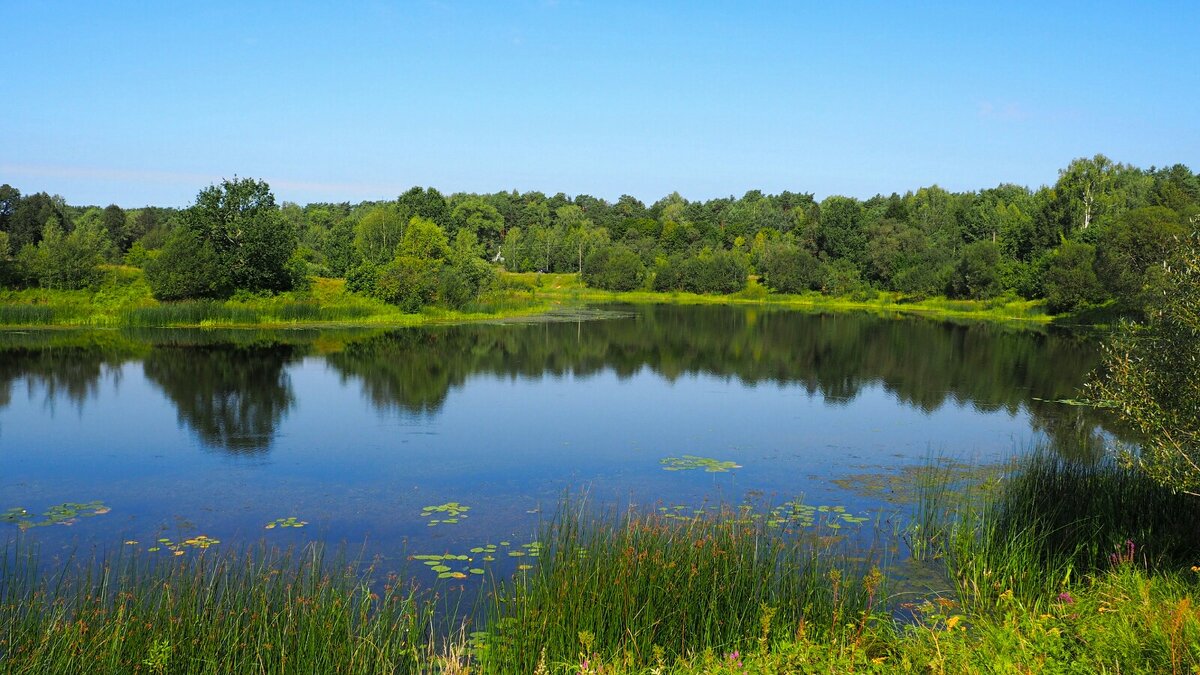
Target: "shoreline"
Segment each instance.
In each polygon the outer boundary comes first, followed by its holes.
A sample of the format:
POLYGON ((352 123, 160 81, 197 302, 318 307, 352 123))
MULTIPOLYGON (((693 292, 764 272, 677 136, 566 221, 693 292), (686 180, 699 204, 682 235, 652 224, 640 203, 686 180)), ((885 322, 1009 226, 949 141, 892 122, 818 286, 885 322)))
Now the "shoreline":
MULTIPOLYGON (((1039 327, 1068 324, 1072 315, 1047 314, 1043 301, 1004 297, 988 300, 953 300, 941 296, 916 300, 894 293, 874 292, 864 297, 823 295, 817 292, 799 295, 772 293, 752 279, 745 290, 729 295, 708 295, 683 292, 607 291, 584 286, 575 274, 500 273, 499 289, 490 292, 466 311, 430 307, 417 314, 406 314, 391 305, 347 291, 344 280, 317 278, 310 290, 267 296, 252 296, 220 301, 188 301, 180 303, 160 303, 152 299, 139 274, 113 273, 97 291, 57 291, 37 289, 0 292, 0 330, 160 328, 289 330, 298 329, 396 328, 463 324, 545 316, 559 309, 595 304, 731 305, 817 312, 867 312, 883 315, 965 320, 1039 327)), ((1091 326, 1096 324, 1083 320, 1074 325, 1091 326)))

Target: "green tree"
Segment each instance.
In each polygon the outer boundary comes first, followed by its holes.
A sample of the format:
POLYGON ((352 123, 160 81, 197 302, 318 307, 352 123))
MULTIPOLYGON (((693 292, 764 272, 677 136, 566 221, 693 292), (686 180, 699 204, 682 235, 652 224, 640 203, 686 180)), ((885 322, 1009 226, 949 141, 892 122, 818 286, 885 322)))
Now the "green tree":
POLYGON ((626 246, 619 244, 597 247, 586 258, 581 275, 585 283, 596 288, 617 291, 629 291, 640 287, 645 279, 646 268, 640 257, 626 246))
POLYGON ((1127 307, 1136 308, 1143 306, 1158 291, 1163 268, 1185 231, 1176 212, 1160 205, 1132 210, 1122 215, 1107 231, 1098 244, 1096 267, 1100 279, 1108 292, 1127 307))
POLYGON ((999 245, 989 240, 979 240, 963 247, 962 252, 951 278, 949 293, 952 297, 978 299, 985 299, 997 295, 1001 290, 999 285, 1001 253, 999 245))
POLYGON ((450 251, 447 237, 443 229, 431 220, 415 215, 409 222, 396 249, 397 256, 410 256, 423 259, 443 260, 448 256, 450 251))
POLYGON ((436 298, 439 287, 439 278, 444 262, 439 259, 430 259, 401 254, 379 269, 375 280, 374 295, 388 303, 396 305, 406 312, 418 312, 423 306, 433 303, 436 298))
POLYGON ((478 297, 480 293, 490 288, 494 283, 496 274, 492 266, 480 257, 483 247, 476 239, 473 233, 465 230, 458 230, 449 254, 448 263, 440 270, 438 286, 438 300, 447 307, 460 308, 478 297))
POLYGON ((1143 325, 1126 323, 1104 346, 1105 364, 1102 374, 1090 384, 1093 396, 1109 404, 1120 418, 1140 433, 1140 451, 1128 456, 1162 485, 1200 497, 1200 331, 1200 242, 1194 234, 1168 265, 1163 287, 1148 310, 1143 325))
POLYGON ((483 245, 487 255, 495 255, 498 251, 500 244, 504 237, 505 225, 504 219, 498 210, 491 204, 480 197, 469 197, 455 206, 451 215, 452 219, 456 224, 458 229, 464 229, 472 233, 483 245))
POLYGON ((396 254, 396 249, 404 233, 405 222, 395 205, 379 205, 366 212, 354 227, 353 245, 360 258, 373 264, 379 265, 391 260, 396 254))
POLYGON ((0 232, 8 233, 10 228, 10 221, 21 199, 20 191, 9 184, 5 183, 0 186, 0 232))
POLYGON ((1057 313, 1073 310, 1085 304, 1099 301, 1102 296, 1102 289, 1095 273, 1095 249, 1091 245, 1077 242, 1065 241, 1060 247, 1048 256, 1042 273, 1044 293, 1049 311, 1057 313))
POLYGON ((865 256, 867 240, 861 221, 862 209, 858 201, 852 198, 833 196, 824 200, 821 204, 820 218, 821 248, 831 259, 844 259, 857 268, 865 256))
POLYGON ((219 256, 211 243, 203 238, 201 232, 194 229, 181 227, 173 231, 157 256, 148 260, 145 265, 145 275, 155 297, 160 300, 169 301, 202 298, 225 298, 232 294, 234 288, 232 282, 221 263, 219 256))
POLYGON ((41 239, 36 248, 26 247, 23 258, 26 266, 43 288, 74 290, 97 286, 101 278, 99 266, 103 260, 103 256, 110 246, 100 222, 88 222, 78 227, 69 234, 65 234, 56 218, 51 218, 45 225, 41 239))
POLYGON ((6 220, 12 248, 19 251, 27 245, 36 244, 40 241, 45 225, 53 218, 61 225, 69 222, 64 213, 60 198, 51 196, 43 192, 16 198, 11 216, 6 220))
POLYGON ((223 297, 237 289, 253 291, 282 291, 291 289, 302 281, 302 269, 293 257, 297 247, 298 234, 293 225, 282 217, 267 182, 235 178, 206 188, 199 193, 195 204, 184 213, 181 229, 188 231, 188 236, 173 237, 164 251, 147 270, 147 279, 155 296, 161 299, 188 297, 223 297), (202 281, 180 283, 167 265, 181 262, 182 256, 196 254, 200 258, 187 266, 207 278, 202 281), (179 296, 176 292, 190 289, 203 294, 194 296, 179 296), (200 263, 208 263, 207 269, 198 268, 200 263))
POLYGON ((765 285, 778 293, 799 293, 819 289, 821 284, 820 263, 811 253, 796 245, 783 242, 766 246, 763 252, 760 271, 765 285))
POLYGON ((15 264, 11 257, 10 241, 8 233, 4 231, 0 231, 0 287, 6 287, 12 285, 16 280, 16 273, 15 264))
POLYGON ((862 279, 858 270, 848 259, 840 258, 827 261, 821 266, 822 279, 821 290, 827 294, 837 296, 846 296, 865 291, 868 287, 862 279))
POLYGON ((117 248, 119 252, 125 252, 132 244, 134 239, 127 239, 126 225, 127 217, 125 210, 113 203, 103 209, 102 223, 109 239, 117 248))
POLYGON ((397 206, 401 212, 410 216, 417 216, 431 221, 444 228, 450 225, 450 217, 445 198, 437 189, 430 187, 424 189, 414 186, 399 197, 397 201, 397 206))

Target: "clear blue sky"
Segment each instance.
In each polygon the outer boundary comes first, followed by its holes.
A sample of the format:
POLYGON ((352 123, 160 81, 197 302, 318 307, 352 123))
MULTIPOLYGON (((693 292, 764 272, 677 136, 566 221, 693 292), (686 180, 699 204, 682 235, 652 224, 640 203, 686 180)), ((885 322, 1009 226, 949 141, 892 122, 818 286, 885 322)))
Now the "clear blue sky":
POLYGON ((187 206, 202 187, 233 174, 269 180, 279 200, 306 202, 392 198, 416 183, 449 192, 511 189, 590 194, 614 200, 625 192, 650 202, 676 189, 691 200, 738 194, 752 188, 866 196, 934 184, 962 191, 1011 182, 1034 186, 1050 183, 1071 158, 1099 153, 1140 166, 1200 163, 1200 2, 952 3, 920 5, 850 2, 470 2, 434 1, 341 3, 259 2, 0 2, 4 82, 0 105, 0 183, 61 194, 72 204, 187 206))

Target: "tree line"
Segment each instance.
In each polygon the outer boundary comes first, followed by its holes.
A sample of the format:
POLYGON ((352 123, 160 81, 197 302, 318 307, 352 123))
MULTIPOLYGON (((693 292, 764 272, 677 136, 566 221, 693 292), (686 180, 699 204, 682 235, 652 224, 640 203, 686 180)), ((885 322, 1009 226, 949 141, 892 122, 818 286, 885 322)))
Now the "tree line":
POLYGON ((302 287, 311 276, 345 277, 348 287, 412 310, 431 304, 462 306, 494 283, 496 266, 515 272, 573 272, 591 286, 606 289, 735 293, 745 288, 751 274, 774 292, 866 296, 885 290, 914 298, 943 295, 953 298, 984 299, 1005 296, 1046 300, 1050 311, 1061 312, 1112 301, 1124 309, 1139 310, 1162 286, 1164 264, 1200 221, 1200 177, 1185 166, 1143 169, 1098 156, 1073 160, 1051 185, 1034 189, 1008 184, 971 192, 950 192, 936 186, 867 199, 788 192, 772 195, 754 189, 741 196, 690 202, 675 192, 649 205, 627 195, 613 202, 586 195, 505 192, 444 195, 433 188, 412 188, 394 200, 351 203, 277 204, 265 182, 236 178, 205 188, 188 209, 73 207, 43 192, 24 196, 9 185, 0 186, 0 281, 6 285, 81 288, 96 284, 101 262, 123 262, 144 268, 155 295, 163 300, 228 297, 238 291, 273 292, 302 287))

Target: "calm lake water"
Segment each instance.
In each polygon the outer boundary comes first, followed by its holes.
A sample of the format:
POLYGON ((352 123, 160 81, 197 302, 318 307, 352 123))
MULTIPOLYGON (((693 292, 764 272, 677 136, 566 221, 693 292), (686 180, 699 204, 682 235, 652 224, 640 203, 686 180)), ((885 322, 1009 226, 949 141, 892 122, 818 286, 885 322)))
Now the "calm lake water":
POLYGON ((200 331, 0 333, 0 512, 23 506, 35 521, 54 504, 100 501, 109 512, 64 526, 20 528, 16 522, 0 523, 0 538, 36 540, 45 552, 152 545, 161 536, 177 542, 203 533, 229 546, 264 540, 280 546, 315 540, 349 544, 393 560, 414 553, 461 552, 490 541, 530 542, 538 524, 569 494, 599 506, 655 508, 752 501, 777 503, 796 498, 869 516, 895 507, 882 498, 846 487, 845 476, 894 473, 939 455, 983 463, 1000 460, 1049 436, 1073 440, 1103 433, 1089 411, 1050 401, 1073 397, 1099 356, 1094 342, 1082 336, 999 326, 850 314, 820 315, 757 307, 605 307, 603 318, 375 331, 200 331), (664 470, 662 459, 685 454, 734 462, 743 468, 721 473, 664 470), (466 519, 431 526, 422 508, 452 502, 470 506, 466 519), (290 516, 308 522, 307 528, 264 528, 267 523, 290 516))

